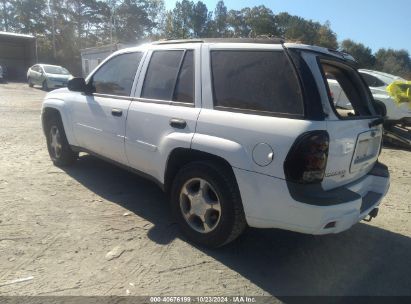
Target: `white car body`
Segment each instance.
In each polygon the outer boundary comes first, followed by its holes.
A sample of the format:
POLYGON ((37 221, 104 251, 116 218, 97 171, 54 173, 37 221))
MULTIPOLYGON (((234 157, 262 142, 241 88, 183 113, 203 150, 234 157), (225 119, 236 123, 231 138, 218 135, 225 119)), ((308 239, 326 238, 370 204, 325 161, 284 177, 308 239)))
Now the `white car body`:
POLYGON ((403 78, 386 73, 371 70, 361 69, 359 71, 367 83, 375 100, 380 101, 385 105, 387 113, 387 120, 395 122, 406 122, 411 123, 411 109, 409 103, 402 103, 400 104, 396 103, 386 90, 388 85, 395 81, 406 81, 403 78), (372 79, 374 78, 378 79, 379 81, 372 79))
POLYGON ((45 64, 36 64, 29 68, 27 72, 27 80, 30 85, 39 85, 46 89, 52 89, 66 87, 68 82, 73 76, 64 68, 60 66, 51 65, 45 64), (60 73, 50 73, 49 69, 59 71, 57 70, 63 71, 60 73), (62 73, 64 70, 64 74, 62 73))
POLYGON ((71 91, 65 88, 48 93, 43 104, 43 114, 49 109, 57 110, 60 114, 68 142, 74 148, 92 153, 134 169, 153 179, 163 187, 166 183, 166 174, 170 157, 178 149, 197 151, 223 159, 231 166, 239 189, 247 223, 250 227, 267 228, 278 228, 312 234, 337 233, 347 229, 364 218, 379 205, 389 188, 389 178, 387 168, 377 163, 382 135, 382 125, 372 125, 376 116, 344 121, 337 116, 330 102, 317 60, 320 55, 337 60, 345 60, 345 56, 317 47, 288 43, 282 44, 189 42, 185 43, 150 44, 118 51, 101 63, 85 81, 89 81, 98 70, 113 58, 119 55, 132 52, 142 52, 142 58, 136 72, 129 98, 94 93, 90 95, 71 91), (295 51, 301 53, 300 60, 311 70, 324 116, 320 119, 298 119, 257 113, 216 109, 213 100, 213 82, 210 67, 210 53, 217 50, 256 51, 295 51), (194 105, 170 101, 145 99, 141 97, 145 76, 153 53, 160 50, 190 50, 194 51, 195 75, 194 105), (285 161, 296 141, 302 134, 317 130, 327 131, 329 135, 329 150, 325 176, 319 185, 290 185, 284 169, 285 161), (170 120, 175 118, 186 121, 186 127, 181 129, 170 126, 170 120), (122 117, 114 117, 112 110, 122 111, 122 117))

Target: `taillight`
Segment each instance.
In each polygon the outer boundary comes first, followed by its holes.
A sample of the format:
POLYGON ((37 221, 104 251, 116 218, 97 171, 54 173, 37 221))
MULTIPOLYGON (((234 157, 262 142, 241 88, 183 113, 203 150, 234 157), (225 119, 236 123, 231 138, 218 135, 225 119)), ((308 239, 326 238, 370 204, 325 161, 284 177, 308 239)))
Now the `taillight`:
POLYGON ((307 184, 318 183, 322 181, 324 177, 328 157, 329 145, 329 134, 325 131, 312 131, 303 134, 297 139, 287 156, 284 166, 285 175, 287 180, 290 181, 303 184, 307 184))

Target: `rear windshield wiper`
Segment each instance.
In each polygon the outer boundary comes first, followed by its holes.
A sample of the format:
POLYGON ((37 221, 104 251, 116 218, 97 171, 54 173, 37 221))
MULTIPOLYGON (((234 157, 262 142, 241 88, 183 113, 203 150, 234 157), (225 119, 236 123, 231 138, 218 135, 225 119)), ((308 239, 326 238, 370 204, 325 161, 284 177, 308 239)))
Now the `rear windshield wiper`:
POLYGON ((384 123, 384 118, 380 118, 376 119, 372 121, 369 123, 369 127, 371 128, 375 126, 377 126, 384 123))

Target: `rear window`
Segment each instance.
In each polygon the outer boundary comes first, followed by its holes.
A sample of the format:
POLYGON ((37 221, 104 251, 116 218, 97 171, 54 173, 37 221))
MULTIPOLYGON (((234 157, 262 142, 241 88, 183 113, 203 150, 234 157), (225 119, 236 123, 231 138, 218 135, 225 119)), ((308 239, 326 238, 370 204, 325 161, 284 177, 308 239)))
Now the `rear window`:
POLYGON ((219 50, 211 52, 211 61, 214 99, 214 106, 220 107, 254 111, 259 111, 292 115, 303 115, 303 103, 302 96, 298 80, 288 59, 283 51, 233 51, 219 50))
POLYGON ((331 103, 335 111, 340 118, 350 118, 375 115, 371 104, 372 98, 361 77, 357 71, 345 64, 331 60, 320 60, 320 64, 326 79, 326 83, 329 93, 331 103))

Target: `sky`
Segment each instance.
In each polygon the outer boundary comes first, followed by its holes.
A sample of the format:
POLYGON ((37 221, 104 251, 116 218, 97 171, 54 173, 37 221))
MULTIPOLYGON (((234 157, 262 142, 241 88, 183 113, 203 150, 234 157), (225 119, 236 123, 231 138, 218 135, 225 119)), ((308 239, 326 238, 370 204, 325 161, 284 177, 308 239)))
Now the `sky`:
MULTIPOLYGON (((224 2, 228 9, 238 9, 260 5, 264 5, 270 8, 274 13, 287 12, 291 14, 323 23, 328 20, 331 22, 331 28, 337 35, 338 42, 348 38, 360 42, 371 48, 375 52, 381 48, 406 49, 411 55, 411 0, 393 0, 389 1, 385 0, 273 0, 269 1, 261 0, 225 0, 224 2)), ((214 11, 214 9, 218 0, 202 0, 207 6, 210 11, 214 11)), ((172 9, 175 4, 176 0, 165 0, 167 9, 172 9)))

